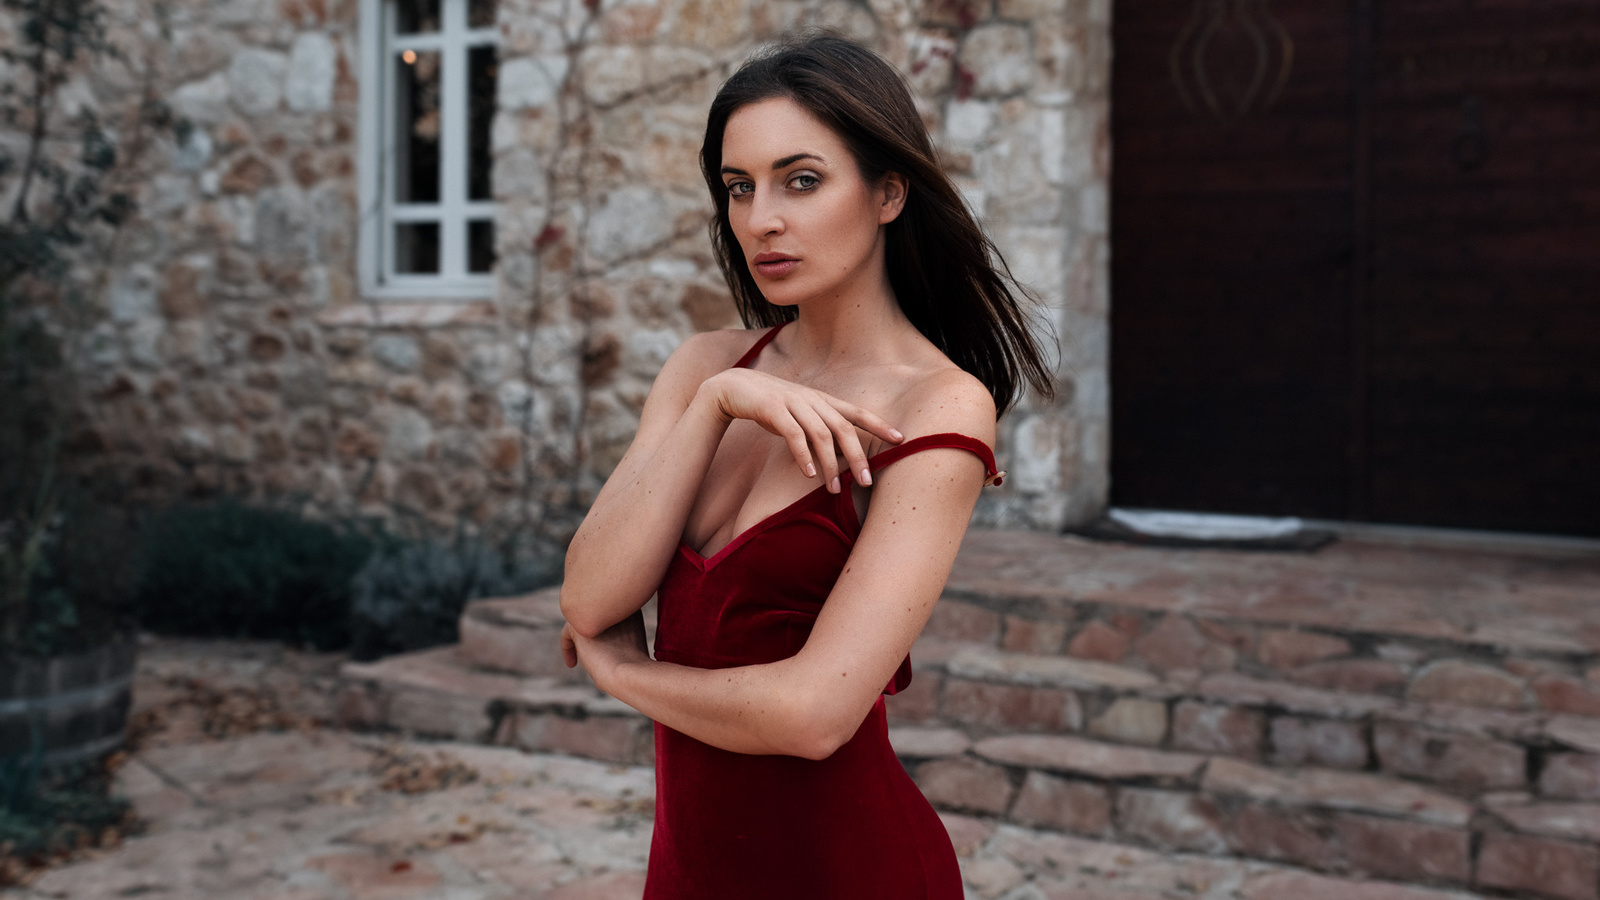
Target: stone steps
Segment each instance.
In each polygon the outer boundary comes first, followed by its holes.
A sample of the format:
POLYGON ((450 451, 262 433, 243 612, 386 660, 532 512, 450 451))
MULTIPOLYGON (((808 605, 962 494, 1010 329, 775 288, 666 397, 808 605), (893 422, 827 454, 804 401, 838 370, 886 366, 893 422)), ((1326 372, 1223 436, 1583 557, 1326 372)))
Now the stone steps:
MULTIPOLYGON (((1163 570, 1134 551, 1042 536, 975 532, 963 549, 947 593, 913 651, 916 677, 908 690, 888 700, 896 750, 934 803, 948 813, 1059 830, 1064 836, 1286 865, 1319 879, 1378 879, 1381 891, 1483 892, 1488 895, 1600 900, 1600 705, 1600 627, 1591 624, 1590 570, 1523 577, 1539 564, 1449 557, 1448 574, 1419 575, 1392 559, 1296 557, 1161 551, 1163 570)), ((460 646, 347 667, 341 706, 347 722, 625 762, 647 762, 653 753, 649 723, 560 666, 556 648, 561 622, 555 590, 523 598, 474 602, 462 617, 460 646)))
MULTIPOLYGON (((1248 678, 1237 673, 1183 674, 1162 679, 1132 667, 926 640, 915 651, 919 689, 890 698, 893 743, 914 778, 941 810, 1158 850, 1271 861, 1332 877, 1580 900, 1600 898, 1600 763, 1600 734, 1587 719, 1413 704, 1386 697, 1339 693, 1248 678), (1521 774, 1497 755, 1496 747, 1541 752, 1541 769, 1518 757, 1521 774)), ((511 648, 560 626, 532 611, 514 617, 523 633, 345 666, 339 709, 344 723, 627 763, 649 763, 653 748, 649 720, 572 678, 507 674, 482 669, 483 647, 511 648)))

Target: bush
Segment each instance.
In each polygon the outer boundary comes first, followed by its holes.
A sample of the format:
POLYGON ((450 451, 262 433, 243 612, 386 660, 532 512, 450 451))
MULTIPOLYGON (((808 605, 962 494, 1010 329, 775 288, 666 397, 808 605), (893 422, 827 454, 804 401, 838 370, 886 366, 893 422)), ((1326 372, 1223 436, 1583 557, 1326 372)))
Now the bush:
POLYGON ((455 642, 458 637, 458 621, 465 604, 473 598, 521 594, 559 581, 561 558, 554 551, 499 549, 459 528, 452 542, 427 539, 409 542, 392 542, 375 554, 354 580, 351 613, 352 656, 361 660, 455 642))
POLYGON ((351 581, 372 554, 379 538, 358 527, 337 527, 282 510, 249 507, 230 499, 207 505, 175 507, 155 516, 147 533, 136 605, 141 627, 160 632, 193 635, 276 639, 322 649, 343 648, 349 642, 351 581))

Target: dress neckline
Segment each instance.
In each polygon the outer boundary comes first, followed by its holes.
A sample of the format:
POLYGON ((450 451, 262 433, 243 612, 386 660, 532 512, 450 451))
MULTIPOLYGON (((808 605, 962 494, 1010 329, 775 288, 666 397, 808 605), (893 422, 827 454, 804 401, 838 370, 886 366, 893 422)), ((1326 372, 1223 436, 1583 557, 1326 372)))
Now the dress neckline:
MULTIPOLYGON (((1000 485, 1005 473, 997 471, 992 448, 980 440, 955 432, 942 432, 912 438, 879 451, 867 459, 868 469, 876 471, 880 465, 889 465, 901 458, 924 449, 947 447, 970 450, 985 464, 986 484, 1000 485)), ((680 537, 679 550, 703 571, 709 571, 735 550, 763 532, 819 493, 826 491, 826 484, 818 484, 815 488, 739 532, 718 550, 708 556, 693 547, 680 537)), ((788 321, 783 322, 765 332, 730 368, 748 368, 788 321)), ((846 469, 840 472, 841 486, 840 496, 847 496, 855 482, 854 473, 846 469)), ((850 510, 854 518, 854 503, 849 503, 850 510)))

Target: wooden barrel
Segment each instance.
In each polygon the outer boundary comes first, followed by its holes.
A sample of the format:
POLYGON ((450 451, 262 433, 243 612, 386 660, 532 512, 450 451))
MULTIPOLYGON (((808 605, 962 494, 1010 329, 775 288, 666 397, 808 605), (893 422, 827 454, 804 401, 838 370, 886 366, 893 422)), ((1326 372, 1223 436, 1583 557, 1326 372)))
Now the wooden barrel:
POLYGON ((95 759, 117 748, 123 742, 130 703, 137 641, 131 636, 83 652, 45 658, 0 656, 0 759, 11 759, 32 754, 36 731, 46 766, 57 766, 95 759))

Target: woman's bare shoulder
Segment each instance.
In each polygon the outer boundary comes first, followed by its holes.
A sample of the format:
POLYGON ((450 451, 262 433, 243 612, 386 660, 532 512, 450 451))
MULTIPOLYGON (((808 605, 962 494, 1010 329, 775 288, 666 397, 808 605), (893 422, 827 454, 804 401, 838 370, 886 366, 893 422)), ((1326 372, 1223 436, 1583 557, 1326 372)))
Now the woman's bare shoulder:
POLYGON ((724 329, 693 334, 671 354, 657 380, 686 387, 696 387, 707 378, 733 366, 760 337, 762 330, 738 329, 724 329))
POLYGON ((961 433, 993 445, 996 422, 996 405, 990 392, 980 380, 952 363, 930 367, 917 374, 907 385, 896 405, 896 426, 909 436, 950 432, 961 433))

